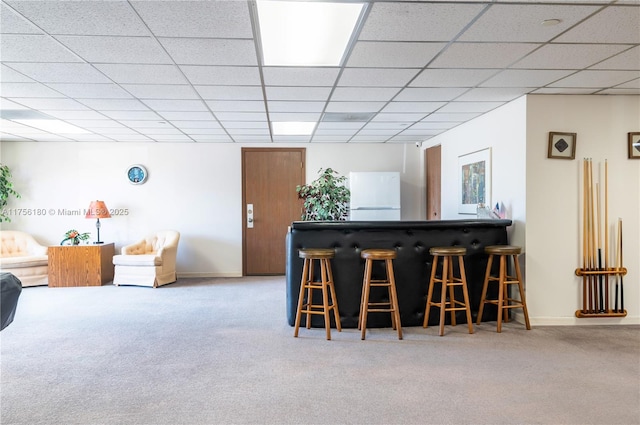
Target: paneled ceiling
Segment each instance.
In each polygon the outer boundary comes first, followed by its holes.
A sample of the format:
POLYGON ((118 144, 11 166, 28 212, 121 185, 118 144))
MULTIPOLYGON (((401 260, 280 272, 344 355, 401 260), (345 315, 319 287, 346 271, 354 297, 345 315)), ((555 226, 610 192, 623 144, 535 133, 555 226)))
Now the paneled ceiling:
POLYGON ((312 68, 263 67, 257 32, 255 1, 42 1, 2 0, 1 6, 1 141, 160 142, 205 142, 271 143, 275 142, 410 143, 424 141, 528 93, 557 94, 640 95, 640 1, 559 0, 551 1, 496 0, 432 1, 370 1, 341 66, 312 68), (86 130, 87 134, 49 133, 18 119, 39 117, 56 118, 86 130), (275 136, 270 129, 272 121, 318 121, 312 136, 275 136))

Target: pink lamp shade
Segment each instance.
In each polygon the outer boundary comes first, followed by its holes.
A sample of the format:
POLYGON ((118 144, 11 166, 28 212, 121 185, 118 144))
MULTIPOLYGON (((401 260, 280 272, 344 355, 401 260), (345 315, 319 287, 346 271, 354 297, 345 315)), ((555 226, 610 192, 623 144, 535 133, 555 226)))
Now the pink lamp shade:
POLYGON ((104 201, 97 200, 91 202, 85 218, 94 218, 98 219, 103 218, 111 218, 109 211, 104 201))
POLYGON ((104 202, 104 201, 97 200, 91 202, 86 214, 85 218, 96 218, 97 220, 96 224, 97 234, 97 240, 94 244, 101 244, 104 243, 100 241, 100 229, 101 225, 100 222, 100 218, 111 218, 109 211, 104 202))

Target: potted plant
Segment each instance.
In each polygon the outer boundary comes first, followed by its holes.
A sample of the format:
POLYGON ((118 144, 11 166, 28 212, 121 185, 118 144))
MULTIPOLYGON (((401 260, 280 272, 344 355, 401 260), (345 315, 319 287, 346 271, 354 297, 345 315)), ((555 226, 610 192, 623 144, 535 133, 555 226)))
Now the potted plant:
POLYGON ((7 204, 9 196, 13 196, 17 198, 21 197, 19 193, 13 189, 13 184, 10 180, 12 176, 9 167, 6 165, 0 164, 0 222, 7 221, 5 222, 10 222, 11 220, 5 208, 7 204))
POLYGON ((295 188, 299 198, 304 200, 304 211, 301 219, 305 221, 331 221, 346 220, 348 215, 348 209, 350 198, 350 191, 344 184, 347 178, 340 175, 331 168, 321 169, 319 171, 319 177, 310 184, 303 185, 299 185, 295 188))

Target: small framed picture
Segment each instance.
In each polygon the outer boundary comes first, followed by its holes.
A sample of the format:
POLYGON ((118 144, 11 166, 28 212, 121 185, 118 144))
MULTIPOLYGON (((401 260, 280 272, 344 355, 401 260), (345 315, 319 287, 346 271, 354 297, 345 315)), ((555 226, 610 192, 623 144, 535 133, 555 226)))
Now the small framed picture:
POLYGON ((573 160, 575 157, 576 145, 577 137, 576 133, 549 132, 548 158, 573 160))
POLYGON ((628 159, 640 159, 640 132, 628 132, 628 159))

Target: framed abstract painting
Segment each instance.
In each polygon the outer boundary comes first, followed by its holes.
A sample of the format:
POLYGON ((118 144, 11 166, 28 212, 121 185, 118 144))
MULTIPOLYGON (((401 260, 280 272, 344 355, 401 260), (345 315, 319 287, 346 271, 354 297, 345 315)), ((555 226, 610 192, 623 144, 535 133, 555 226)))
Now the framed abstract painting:
POLYGON ((458 160, 459 174, 459 180, 458 184, 459 192, 458 198, 459 204, 458 212, 462 214, 477 214, 477 210, 478 204, 491 205, 490 199, 491 191, 491 148, 487 148, 479 151, 459 156, 458 160))

